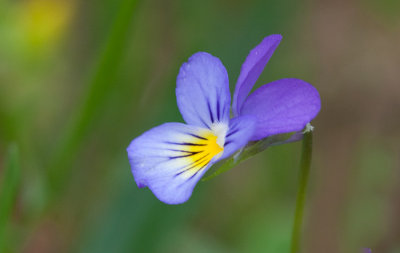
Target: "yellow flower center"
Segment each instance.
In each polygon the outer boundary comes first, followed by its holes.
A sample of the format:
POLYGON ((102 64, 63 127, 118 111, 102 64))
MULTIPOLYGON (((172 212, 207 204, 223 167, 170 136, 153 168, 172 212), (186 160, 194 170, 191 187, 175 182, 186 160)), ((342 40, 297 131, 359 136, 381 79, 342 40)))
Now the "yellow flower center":
POLYGON ((208 164, 211 160, 214 157, 223 151, 223 147, 220 146, 217 142, 218 137, 215 135, 210 131, 210 132, 201 136, 203 139, 197 138, 193 145, 188 146, 188 151, 196 154, 189 156, 192 162, 196 162, 200 168, 201 167, 205 164, 208 164))
POLYGON ((189 178, 194 176, 200 171, 206 167, 214 157, 219 158, 222 154, 224 149, 223 147, 225 139, 225 131, 222 135, 210 130, 203 130, 195 134, 190 134, 190 138, 187 139, 179 143, 179 150, 183 154, 172 158, 183 158, 183 164, 185 164, 181 170, 179 171, 177 175, 181 175, 189 178))

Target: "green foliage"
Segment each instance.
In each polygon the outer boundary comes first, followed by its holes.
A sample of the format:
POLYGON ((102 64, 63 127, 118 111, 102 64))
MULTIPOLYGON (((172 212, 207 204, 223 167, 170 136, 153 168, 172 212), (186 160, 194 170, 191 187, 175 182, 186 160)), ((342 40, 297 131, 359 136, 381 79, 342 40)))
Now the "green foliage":
POLYGON ((97 1, 47 0, 14 1, 0 0, 0 160, 5 162, 0 174, 0 252, 151 252, 288 252, 296 192, 300 143, 270 147, 271 142, 261 142, 244 152, 242 158, 259 153, 251 159, 229 160, 220 168, 215 167, 208 174, 223 172, 235 166, 234 170, 198 185, 191 199, 183 205, 167 206, 157 200, 148 189, 138 189, 133 180, 125 150, 131 140, 146 130, 167 121, 182 121, 176 104, 175 81, 180 65, 196 51, 207 51, 219 57, 228 70, 232 90, 247 52, 268 34, 281 33, 284 39, 259 79, 258 86, 287 75, 308 80, 320 90, 323 105, 321 113, 313 123, 316 127, 313 163, 317 164, 310 174, 310 202, 304 237, 310 253, 319 252, 318 243, 330 242, 331 249, 337 252, 353 252, 363 247, 382 247, 381 252, 399 252, 397 217, 399 121, 396 112, 398 105, 396 74, 398 23, 398 0, 356 2, 312 2, 288 0, 214 1, 179 0, 173 1, 101 0, 97 1), (38 34, 66 10, 72 10, 68 20, 39 47, 32 46, 26 37, 33 19, 33 11, 48 11, 39 24, 38 34), (49 3, 61 2, 69 7, 52 9, 49 3), (325 203, 333 213, 319 212, 325 203), (378 67, 367 56, 372 52, 378 67), (18 142, 18 148, 8 145, 12 141, 18 142), (377 48, 368 45, 373 38, 377 48))
POLYGON ((10 245, 9 245, 11 238, 9 238, 10 234, 9 231, 10 223, 12 216, 12 212, 14 208, 16 201, 21 179, 20 170, 18 149, 15 143, 9 146, 8 151, 6 158, 6 161, 2 175, 0 186, 0 252, 8 252, 10 245))
POLYGON ((63 186, 63 181, 68 179, 69 175, 69 168, 72 164, 73 158, 80 149, 80 147, 94 122, 104 107, 105 102, 112 89, 116 89, 119 85, 116 85, 116 76, 118 72, 120 64, 123 59, 124 53, 131 25, 133 14, 135 13, 137 0, 122 0, 116 14, 110 31, 107 35, 104 43, 100 51, 99 58, 95 64, 92 76, 89 80, 88 85, 88 90, 81 103, 76 109, 76 111, 62 139, 52 164, 50 166, 49 182, 51 183, 52 193, 57 193, 59 189, 63 186))

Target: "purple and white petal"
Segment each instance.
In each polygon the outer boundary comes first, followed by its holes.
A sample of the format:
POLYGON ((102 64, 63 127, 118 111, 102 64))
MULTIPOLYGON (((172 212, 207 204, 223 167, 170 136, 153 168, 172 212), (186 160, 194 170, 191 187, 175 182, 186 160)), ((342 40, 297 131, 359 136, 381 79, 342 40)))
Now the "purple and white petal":
POLYGON ((216 142, 217 138, 210 130, 198 127, 186 125, 181 123, 165 123, 146 132, 132 141, 127 149, 129 159, 133 175, 136 182, 139 187, 149 187, 158 199, 169 204, 179 204, 188 200, 196 184, 203 175, 219 156, 223 149, 216 142))
POLYGON ((246 100, 241 110, 241 115, 254 115, 257 119, 257 125, 252 140, 259 140, 271 135, 292 132, 301 130, 318 114, 321 105, 319 93, 313 86, 299 79, 290 78, 278 80, 262 86, 251 94, 246 100))
POLYGON ((241 114, 241 108, 246 98, 252 89, 257 80, 264 69, 269 60, 282 39, 281 35, 276 34, 265 37, 262 42, 253 49, 250 52, 242 66, 238 81, 237 81, 233 98, 233 106, 232 104, 234 115, 236 116, 241 114))
POLYGON ((204 52, 198 52, 189 58, 189 60, 181 66, 179 74, 177 78, 177 85, 176 92, 178 107, 183 117, 187 124, 210 128, 213 123, 220 122, 228 124, 230 111, 230 96, 228 75, 226 69, 218 58, 204 52))
POLYGON ((226 135, 225 140, 224 151, 220 159, 226 158, 230 156, 243 147, 248 143, 252 137, 256 128, 256 117, 249 115, 244 115, 246 116, 241 116, 231 119, 229 126, 229 129, 226 135))

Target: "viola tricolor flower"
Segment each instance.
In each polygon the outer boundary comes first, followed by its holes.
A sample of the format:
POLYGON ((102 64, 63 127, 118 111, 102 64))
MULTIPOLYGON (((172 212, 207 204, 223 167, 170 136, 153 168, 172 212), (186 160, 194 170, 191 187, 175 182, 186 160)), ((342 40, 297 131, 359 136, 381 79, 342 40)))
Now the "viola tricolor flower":
POLYGON ((205 52, 199 52, 190 57, 188 61, 181 66, 177 81, 176 94, 178 107, 186 124, 180 123, 165 123, 146 132, 132 141, 127 150, 132 172, 138 187, 149 187, 158 199, 169 204, 179 204, 188 200, 196 184, 208 169, 219 160, 229 157, 242 148, 250 141, 257 141, 272 135, 300 131, 317 115, 320 109, 320 99, 317 90, 309 84, 299 79, 281 79, 262 86, 251 94, 249 94, 262 71, 280 42, 282 37, 278 35, 271 35, 266 38, 250 52, 243 65, 236 85, 232 104, 233 118, 230 118, 230 111, 231 99, 227 71, 219 59, 205 52))

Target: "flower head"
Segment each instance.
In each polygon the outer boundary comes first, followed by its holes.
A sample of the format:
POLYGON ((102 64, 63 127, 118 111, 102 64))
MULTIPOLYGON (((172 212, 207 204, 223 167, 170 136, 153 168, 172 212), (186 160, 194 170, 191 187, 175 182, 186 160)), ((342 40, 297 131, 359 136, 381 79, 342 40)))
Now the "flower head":
POLYGON ((133 140, 127 149, 132 171, 136 182, 139 187, 149 187, 159 200, 169 204, 177 204, 185 202, 191 195, 196 184, 208 169, 216 162, 230 156, 243 147, 251 140, 260 140, 271 135, 302 130, 317 114, 320 108, 320 100, 317 90, 306 82, 296 79, 282 79, 265 85, 248 95, 259 76, 281 40, 281 35, 272 35, 267 37, 256 47, 250 53, 242 67, 233 98, 233 111, 234 117, 230 119, 230 110, 231 98, 229 88, 228 76, 225 68, 219 59, 205 52, 199 52, 190 57, 188 61, 181 66, 177 81, 176 95, 178 107, 186 124, 180 123, 166 123, 150 130, 133 140))

